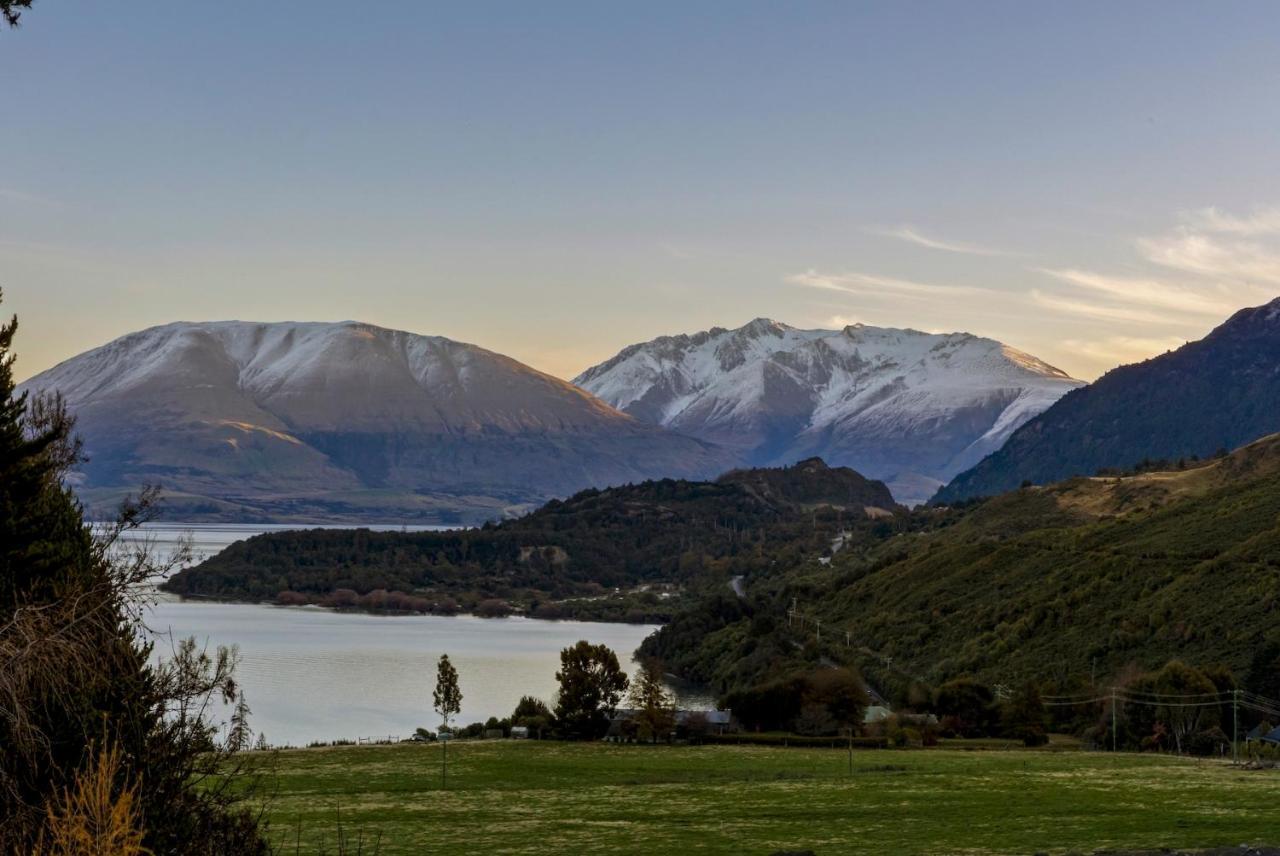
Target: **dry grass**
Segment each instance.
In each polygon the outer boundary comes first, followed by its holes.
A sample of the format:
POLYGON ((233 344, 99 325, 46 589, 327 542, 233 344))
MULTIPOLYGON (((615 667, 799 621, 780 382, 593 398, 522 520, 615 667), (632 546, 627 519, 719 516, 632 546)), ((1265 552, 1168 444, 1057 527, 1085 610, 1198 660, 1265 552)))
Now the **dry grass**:
POLYGON ((37 848, 38 856, 142 856, 150 852, 142 846, 143 834, 137 784, 118 785, 121 763, 119 751, 115 748, 97 753, 88 769, 77 772, 74 786, 55 799, 47 809, 47 822, 37 848))

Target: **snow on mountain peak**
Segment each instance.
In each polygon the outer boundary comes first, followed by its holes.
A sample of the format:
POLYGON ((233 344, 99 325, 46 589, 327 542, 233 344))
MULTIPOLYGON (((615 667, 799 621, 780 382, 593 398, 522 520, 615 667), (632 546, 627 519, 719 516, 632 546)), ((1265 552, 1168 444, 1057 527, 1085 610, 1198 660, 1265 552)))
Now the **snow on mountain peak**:
POLYGON ((1081 383, 1038 359, 999 342, 965 333, 932 334, 916 330, 852 324, 838 331, 800 329, 760 317, 739 328, 665 337, 628 347, 612 359, 583 372, 574 382, 611 404, 636 417, 733 449, 755 465, 781 464, 820 454, 832 465, 849 465, 873 478, 899 479, 899 500, 924 500, 935 486, 998 448, 1012 431, 1081 383))

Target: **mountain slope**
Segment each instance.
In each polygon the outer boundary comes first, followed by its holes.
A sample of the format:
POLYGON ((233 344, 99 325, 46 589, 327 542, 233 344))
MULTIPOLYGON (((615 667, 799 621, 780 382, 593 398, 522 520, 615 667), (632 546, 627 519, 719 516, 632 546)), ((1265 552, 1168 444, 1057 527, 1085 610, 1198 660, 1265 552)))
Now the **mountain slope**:
POLYGON ((1144 459, 1175 459, 1194 456, 1205 457, 1280 430, 1280 304, 1280 300, 1237 313, 1203 339, 1148 361, 1115 369, 1087 387, 1072 392, 1018 430, 1003 447, 940 491, 935 499, 946 502, 1001 493, 1027 481, 1042 484, 1077 475, 1090 475, 1104 468, 1128 469, 1144 459))
POLYGON ((772 465, 817 456, 888 482, 901 502, 924 502, 940 484, 1000 447, 1015 429, 1081 383, 1033 357, 995 341, 966 334, 937 334, 854 325, 839 331, 797 329, 766 319, 758 319, 734 331, 718 328, 691 335, 669 336, 629 347, 610 360, 583 372, 574 382, 632 416, 732 449, 756 466, 772 465))
POLYGON ((919 679, 933 684, 964 674, 1014 686, 1027 679, 1079 686, 1115 674, 1132 663, 1150 669, 1176 658, 1200 665, 1225 664, 1243 676, 1257 648, 1276 635, 1274 616, 1279 605, 1280 525, 1280 435, 1272 435, 1222 458, 1185 469, 1126 477, 1084 478, 1014 491, 963 509, 922 509, 898 518, 896 530, 864 531, 826 565, 800 563, 745 578, 750 618, 714 619, 725 611, 714 599, 676 619, 647 644, 683 674, 709 680, 724 688, 769 678, 771 665, 756 653, 761 647, 786 651, 789 644, 811 641, 782 618, 794 599, 809 628, 820 618, 824 643, 816 655, 874 670, 885 685, 919 679), (680 635, 679 626, 698 626, 697 635, 680 635), (772 627, 767 639, 748 629, 772 627))
POLYGON ((329 324, 175 323, 131 334, 62 363, 22 385, 27 391, 60 391, 77 417, 89 457, 78 488, 89 501, 104 501, 143 483, 161 483, 176 514, 286 519, 411 519, 476 520, 500 515, 505 507, 524 505, 591 486, 638 480, 656 475, 707 476, 727 469, 733 457, 701 442, 642 424, 569 384, 474 345, 349 322, 329 324))

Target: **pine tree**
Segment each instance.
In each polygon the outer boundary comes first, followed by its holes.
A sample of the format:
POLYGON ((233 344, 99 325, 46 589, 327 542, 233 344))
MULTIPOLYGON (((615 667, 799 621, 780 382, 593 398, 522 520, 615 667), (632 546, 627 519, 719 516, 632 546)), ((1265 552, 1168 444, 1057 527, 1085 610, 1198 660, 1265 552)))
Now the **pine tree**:
POLYGON ((639 673, 631 685, 629 696, 630 703, 636 709, 635 718, 639 736, 643 740, 654 742, 667 737, 675 727, 675 709, 673 700, 663 684, 663 669, 660 661, 650 658, 643 662, 639 673))
POLYGON ((111 557, 113 540, 144 518, 152 493, 122 509, 119 521, 100 537, 84 522, 81 507, 62 479, 81 458, 72 434, 73 423, 58 398, 33 399, 15 392, 12 349, 17 319, 0 326, 0 748, 0 852, 32 852, 53 807, 107 756, 119 759, 118 788, 136 791, 145 848, 154 853, 265 853, 266 847, 251 816, 233 809, 234 787, 221 788, 214 777, 222 758, 209 753, 211 726, 200 713, 214 693, 234 702, 233 657, 221 650, 216 661, 184 647, 164 667, 150 665, 151 645, 140 642, 139 587, 151 580, 157 568, 144 556, 122 561, 111 557), (206 787, 194 785, 203 774, 206 787))
POLYGON ((226 742, 228 751, 233 753, 250 749, 253 733, 249 725, 249 718, 251 711, 248 705, 246 696, 241 692, 230 720, 230 728, 226 742))

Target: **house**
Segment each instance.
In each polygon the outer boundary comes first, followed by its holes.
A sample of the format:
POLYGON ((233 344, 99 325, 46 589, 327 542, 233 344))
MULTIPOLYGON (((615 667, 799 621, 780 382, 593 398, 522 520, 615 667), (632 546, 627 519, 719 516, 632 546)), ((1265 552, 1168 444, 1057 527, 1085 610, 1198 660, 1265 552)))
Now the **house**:
POLYGON ((872 705, 867 707, 864 713, 863 723, 866 725, 884 721, 893 715, 892 711, 889 707, 882 705, 872 705))
POLYGON ((510 737, 513 739, 529 739, 529 729, 524 726, 513 726, 510 730, 510 737))

